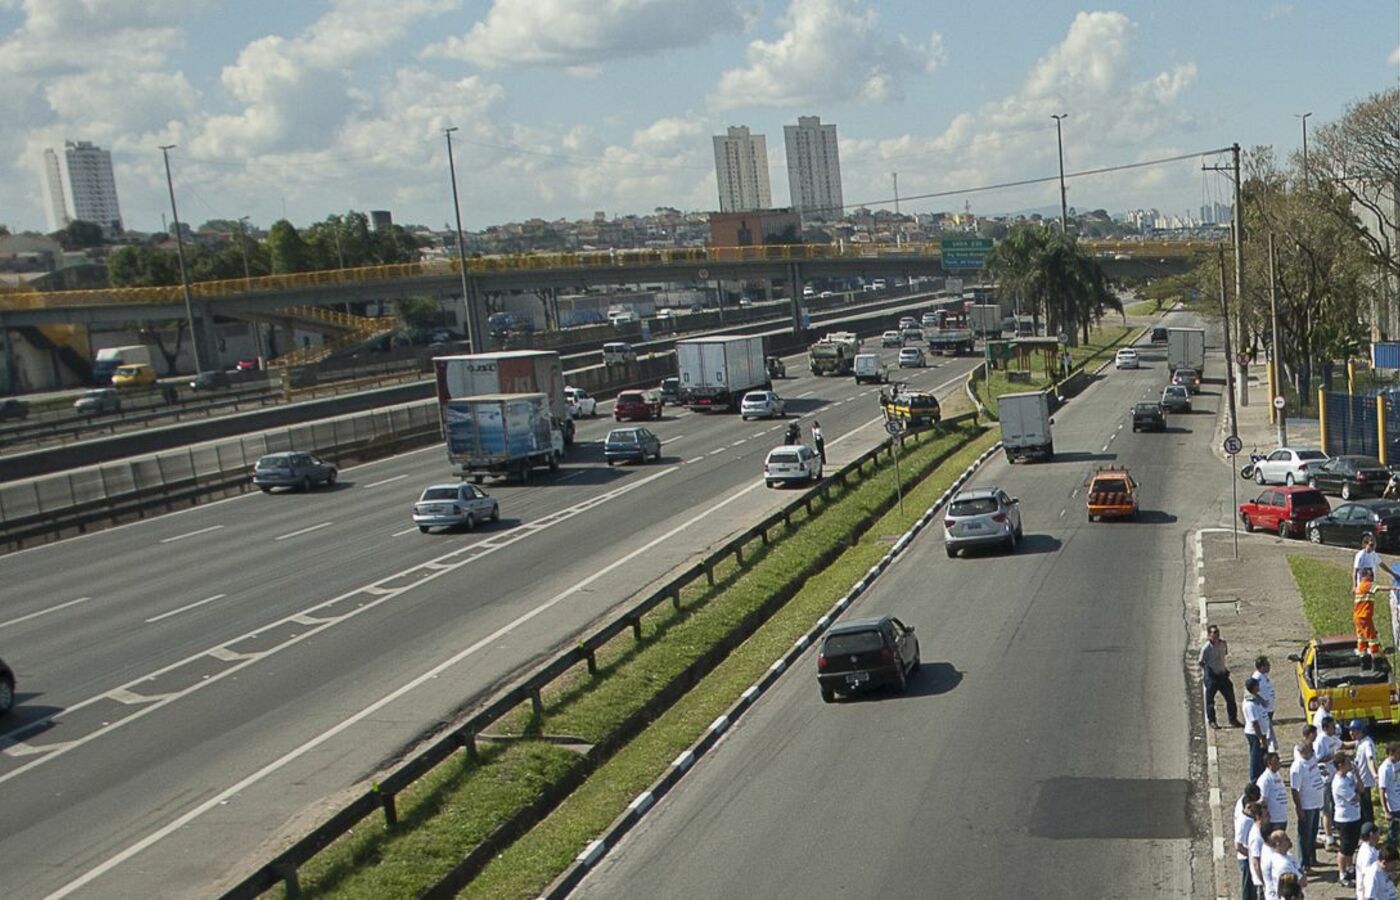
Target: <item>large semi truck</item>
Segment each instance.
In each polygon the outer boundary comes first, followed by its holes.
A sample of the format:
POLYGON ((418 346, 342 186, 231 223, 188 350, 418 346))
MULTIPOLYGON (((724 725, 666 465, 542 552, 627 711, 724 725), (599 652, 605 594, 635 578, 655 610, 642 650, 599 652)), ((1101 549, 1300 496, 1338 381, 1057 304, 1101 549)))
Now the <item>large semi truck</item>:
POLYGON ((491 394, 517 394, 540 393, 547 397, 551 417, 563 436, 565 446, 571 446, 574 439, 574 424, 568 412, 561 358, 556 351, 521 350, 492 353, 444 356, 433 358, 440 407, 450 401, 491 394))
POLYGON ((1174 374, 1178 369, 1185 368, 1193 369, 1199 374, 1203 374, 1205 359, 1205 333, 1203 329, 1193 328, 1172 327, 1167 330, 1167 356, 1169 373, 1174 374))
POLYGON ((679 380, 680 402, 692 410, 737 409, 745 392, 756 389, 772 389, 767 369, 764 342, 762 335, 732 335, 701 337, 676 341, 675 345, 679 380))
POLYGON ((526 482, 532 469, 542 467, 557 470, 564 453, 563 436, 552 415, 551 399, 544 393, 480 394, 446 401, 441 407, 443 431, 449 458, 458 474, 480 483, 488 476, 513 477, 526 482))
POLYGON ((854 332, 831 332, 809 347, 809 369, 813 375, 850 375, 853 371, 854 361, 861 348, 860 338, 854 332))

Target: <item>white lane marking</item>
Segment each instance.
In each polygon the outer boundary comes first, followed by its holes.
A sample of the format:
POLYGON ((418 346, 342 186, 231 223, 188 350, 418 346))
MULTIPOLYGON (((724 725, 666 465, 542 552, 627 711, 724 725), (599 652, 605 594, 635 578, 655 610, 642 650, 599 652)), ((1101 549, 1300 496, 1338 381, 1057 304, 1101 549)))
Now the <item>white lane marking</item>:
POLYGON ((158 543, 165 544, 178 541, 224 528, 226 526, 220 525, 214 525, 179 535, 161 539, 158 543))
MULTIPOLYGON (((241 671, 245 666, 295 645, 341 622, 346 621, 458 568, 570 519, 678 470, 671 467, 526 524, 457 549, 251 630, 207 650, 198 652, 118 686, 115 690, 139 688, 142 684, 207 656, 222 660, 232 657, 240 661, 131 715, 105 724, 91 733, 53 749, 41 758, 0 775, 1 784, 73 749, 89 743, 174 701, 241 671), (358 595, 370 596, 374 599, 347 606, 344 612, 323 620, 324 624, 293 635, 277 646, 248 653, 241 653, 229 647, 358 595)), ((20 742, 14 735, 57 721, 67 715, 104 700, 110 692, 104 692, 69 706, 46 718, 0 733, 0 751, 20 742)))
POLYGON ((685 461, 686 464, 702 462, 704 458, 703 456, 701 457, 696 457, 685 461))
POLYGON ((683 434, 679 434, 663 440, 660 442, 664 445, 674 443, 684 438, 686 436, 683 434))
POLYGON ((725 450, 725 448, 719 448, 712 451, 707 455, 714 456, 722 454, 725 450))
POLYGON ((0 629, 14 625, 88 601, 92 598, 88 597, 80 597, 80 598, 62 603, 49 608, 25 615, 4 622, 0 622, 0 629))
POLYGON ((328 521, 276 537, 273 541, 280 541, 298 536, 330 526, 335 523, 328 521))
POLYGON ((1106 452, 1109 448, 1109 444, 1106 443, 1101 449, 1101 452, 1106 452))
POLYGON ((373 488, 401 480, 406 478, 409 476, 405 473, 380 480, 364 485, 364 488, 373 488))
POLYGON ((555 478, 552 480, 556 483, 562 482, 579 477, 587 471, 581 469, 555 478))
POLYGON ((418 530, 418 526, 412 526, 414 527, 407 528, 400 531, 395 532, 390 536, 396 537, 411 533, 418 530))
POLYGON ((797 398, 804 398, 811 395, 815 393, 815 389, 813 389, 797 395, 797 398))
MULTIPOLYGON (((75 892, 216 807, 367 718, 398 699, 502 638, 614 570, 626 564, 757 488, 764 486, 762 482, 757 482, 739 490, 706 510, 631 552, 525 613, 347 718, 269 763, 101 863, 49 895, 47 900, 58 900, 75 892)), ((158 701, 147 709, 157 708, 165 702, 158 701)))
POLYGON ((156 616, 145 619, 146 624, 153 623, 189 610, 226 597, 227 595, 221 593, 189 604, 156 616))
POLYGON ((747 438, 741 438, 731 443, 730 447, 735 447, 739 446, 743 444, 747 441, 747 438))

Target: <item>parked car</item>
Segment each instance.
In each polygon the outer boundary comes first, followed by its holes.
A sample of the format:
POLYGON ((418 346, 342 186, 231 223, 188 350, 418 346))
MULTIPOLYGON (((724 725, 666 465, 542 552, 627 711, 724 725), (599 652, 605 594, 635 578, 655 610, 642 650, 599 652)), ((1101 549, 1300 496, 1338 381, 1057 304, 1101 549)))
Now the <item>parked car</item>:
POLYGON ((1366 661, 1355 653, 1355 636, 1350 634, 1310 639, 1300 652, 1287 656, 1294 665, 1294 673, 1301 707, 1309 716, 1317 709, 1323 696, 1331 698, 1330 714, 1338 721, 1360 718, 1375 723, 1391 724, 1397 721, 1397 699, 1400 695, 1396 687, 1393 669, 1385 655, 1366 661))
POLYGON ((766 486, 771 488, 780 483, 814 483, 822 478, 822 464, 820 458, 813 449, 802 443, 775 448, 768 453, 764 465, 764 477, 766 486))
POLYGON ((645 419, 649 420, 662 418, 663 403, 659 391, 628 390, 618 393, 614 405, 614 421, 645 419))
POLYGON ((1246 531, 1261 530, 1276 533, 1281 537, 1304 536, 1309 523, 1330 513, 1329 503, 1320 491, 1307 486, 1298 485, 1269 488, 1263 491, 1255 498, 1241 503, 1238 508, 1239 518, 1246 531))
POLYGON ((260 369, 258 357, 242 357, 237 360, 235 367, 237 371, 244 372, 254 372, 260 369))
POLYGON ((1139 355, 1135 349, 1131 348, 1121 348, 1115 355, 1115 368, 1120 369, 1139 369, 1139 355))
POLYGON ((636 362, 638 358, 637 350, 629 343, 623 342, 606 342, 602 348, 602 359, 605 366, 618 366, 636 362))
POLYGON ((1328 514, 1309 521, 1306 527, 1307 538, 1313 543, 1357 547, 1363 535, 1370 534, 1374 536, 1379 550, 1393 550, 1400 546, 1400 502, 1380 499, 1370 499, 1340 505, 1328 514))
POLYGON ((1200 373, 1194 369, 1182 367, 1176 370, 1173 374, 1170 382, 1172 385, 1184 387, 1191 394, 1196 394, 1200 392, 1200 373))
POLYGON ((114 388, 101 388, 84 392, 73 403, 74 410, 80 415, 96 415, 109 412, 121 412, 121 397, 114 388))
POLYGON ((677 405, 681 403, 680 390, 680 381, 678 377, 673 376, 662 379, 659 386, 658 391, 663 401, 663 405, 668 404, 677 405))
POLYGON ((308 453, 293 451, 285 451, 265 455, 258 460, 254 468, 253 483, 264 492, 269 492, 275 487, 285 487, 307 492, 315 484, 335 485, 338 476, 337 467, 308 453))
POLYGON ((1327 455, 1320 450, 1285 448, 1273 450, 1255 465, 1254 478, 1257 484, 1304 484, 1308 482, 1313 470, 1328 459, 1327 455))
POLYGON ((761 390, 747 392, 742 399, 740 411, 742 420, 746 421, 750 418, 781 418, 785 416, 785 402, 774 391, 761 390))
POLYGON ((1163 390, 1159 406, 1166 412, 1175 413, 1190 413, 1192 408, 1189 392, 1185 386, 1168 385, 1163 390))
POLYGON ((593 417, 597 415, 597 400, 581 388, 566 386, 564 390, 565 398, 574 418, 587 417, 593 417))
POLYGON ((622 462, 632 461, 644 463, 649 459, 661 460, 661 440, 645 427, 613 428, 606 437, 604 444, 604 456, 609 466, 622 462))
POLYGON ((0 420, 25 420, 29 413, 29 406, 26 401, 16 398, 5 398, 0 400, 0 420))
POLYGON ((1132 412, 1132 428, 1134 432, 1143 431, 1166 431, 1166 419, 1161 404, 1149 402, 1142 402, 1134 405, 1132 412))
POLYGON ((1370 457, 1351 455, 1333 457, 1317 465, 1309 463, 1307 484, 1324 493, 1338 494, 1344 501, 1369 497, 1379 497, 1389 483, 1390 471, 1380 460, 1370 457))
POLYGON ((0 717, 12 711, 15 704, 16 690, 16 683, 14 671, 0 659, 0 717))
POLYGON ((1022 520, 1018 499, 1009 497, 1003 489, 992 486, 960 491, 948 505, 943 523, 945 549, 948 557, 956 557, 960 550, 989 546, 996 546, 1013 553, 1023 533, 1022 520))
POLYGON ((463 483, 431 485, 423 491, 413 508, 412 517, 420 532, 425 534, 433 527, 462 527, 471 531, 479 521, 498 521, 500 517, 498 501, 481 488, 473 484, 463 483))
POLYGON ((897 330, 884 331, 881 337, 881 347, 901 347, 903 344, 903 336, 901 332, 897 330))
POLYGON ((817 659, 819 691, 824 702, 834 702, 837 693, 849 694, 887 685, 902 693, 906 690, 909 677, 918 672, 921 664, 919 643, 913 627, 892 616, 883 616, 878 618, 855 619, 835 625, 824 636, 817 659))
POLYGON ((157 380, 155 372, 151 366, 144 364, 131 364, 118 367, 112 375, 111 384, 115 387, 134 387, 154 385, 157 380))
POLYGON ((917 347, 906 347, 900 351, 898 358, 898 364, 899 368, 914 367, 922 368, 927 366, 927 358, 923 351, 917 347))

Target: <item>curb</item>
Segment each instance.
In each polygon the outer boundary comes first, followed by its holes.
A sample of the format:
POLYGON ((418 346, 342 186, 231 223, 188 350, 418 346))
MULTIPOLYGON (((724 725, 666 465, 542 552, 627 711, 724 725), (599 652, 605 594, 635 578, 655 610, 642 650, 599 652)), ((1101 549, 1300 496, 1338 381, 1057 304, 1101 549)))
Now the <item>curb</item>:
POLYGON ((805 633, 752 685, 687 748, 648 789, 637 796, 615 820, 580 852, 572 863, 538 896, 547 900, 566 897, 646 813, 677 784, 694 765, 742 715, 822 634, 853 602, 870 589, 878 578, 929 524, 935 521, 937 513, 1001 446, 999 440, 971 463, 878 562, 805 633))
MULTIPOLYGON (((1205 726, 1207 784, 1211 823, 1211 867, 1213 880, 1219 881, 1218 866, 1226 858, 1227 840, 1223 831, 1225 819, 1223 808, 1224 798, 1215 729, 1205 726)), ((1196 598, 1198 634, 1203 633, 1209 621, 1204 585, 1205 579, 1204 570, 1205 566, 1202 531, 1197 529, 1191 538, 1196 578, 1194 594, 1196 598)), ((1201 686, 1198 678, 1193 677, 1190 682, 1194 688, 1199 690, 1201 686)), ((1217 882, 1215 894, 1221 896, 1220 887, 1217 882)))

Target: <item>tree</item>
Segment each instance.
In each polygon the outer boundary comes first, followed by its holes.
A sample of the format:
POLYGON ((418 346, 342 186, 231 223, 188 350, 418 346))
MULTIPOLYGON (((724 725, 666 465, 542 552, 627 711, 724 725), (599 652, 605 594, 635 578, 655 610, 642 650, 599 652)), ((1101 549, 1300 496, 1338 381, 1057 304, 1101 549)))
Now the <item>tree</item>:
POLYGON ((989 268, 1033 316, 1037 329, 1043 312, 1049 333, 1064 333, 1073 346, 1081 338, 1087 342, 1090 324, 1100 318, 1104 307, 1122 312, 1121 302, 1109 288, 1108 281, 1099 263, 1081 248, 1077 239, 1035 224, 1024 224, 1013 229, 1006 239, 994 247, 988 261, 989 268))
POLYGON ((282 219, 272 224, 266 241, 271 271, 275 275, 314 270, 315 253, 295 227, 289 221, 282 219))
POLYGON ((1400 258, 1397 253, 1397 231, 1400 227, 1400 88, 1389 88, 1350 106, 1341 119, 1324 126, 1316 132, 1316 150, 1310 158, 1309 183, 1319 187, 1328 187, 1343 194, 1351 203, 1328 205, 1344 230, 1359 242, 1376 266, 1393 277, 1400 276, 1400 258), (1364 211, 1366 221, 1355 213, 1358 208, 1364 211))
POLYGON ((178 261, 174 253, 159 249, 149 244, 123 246, 110 254, 107 259, 109 281, 113 287, 142 287, 180 284, 178 261))
POLYGON ((433 298, 425 296, 407 296, 394 301, 395 313, 400 323, 399 332, 404 338, 412 341, 423 335, 426 331, 440 324, 441 318, 441 310, 438 303, 433 298))
POLYGON ((50 235, 53 239, 58 241, 66 250, 74 250, 100 246, 103 242, 104 238, 101 226, 85 220, 74 220, 64 228, 57 231, 50 235))

